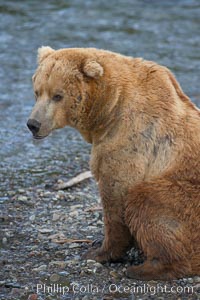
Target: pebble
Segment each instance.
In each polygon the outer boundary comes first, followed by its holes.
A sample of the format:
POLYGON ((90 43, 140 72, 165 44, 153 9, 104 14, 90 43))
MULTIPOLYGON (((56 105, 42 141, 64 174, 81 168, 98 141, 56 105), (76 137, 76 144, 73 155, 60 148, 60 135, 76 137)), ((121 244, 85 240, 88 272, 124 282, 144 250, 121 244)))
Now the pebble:
POLYGON ((69 213, 69 216, 72 217, 78 217, 79 213, 78 211, 73 211, 69 213))
POLYGON ((95 262, 94 266, 99 269, 103 268, 103 265, 101 263, 95 262))
POLYGON ((28 300, 37 300, 38 298, 37 294, 31 294, 30 296, 29 294, 28 300))
POLYGON ((53 197, 52 200, 54 201, 58 201, 57 197, 53 197))
POLYGON ((195 276, 193 279, 195 283, 200 283, 200 276, 195 276))
POLYGON ((85 262, 87 262, 87 265, 95 264, 97 262, 94 260, 89 259, 85 262))
POLYGON ((69 249, 78 248, 82 247, 81 246, 81 244, 77 243, 73 243, 69 245, 69 249))
POLYGON ((188 283, 192 284, 194 282, 193 278, 188 278, 187 281, 188 283))
POLYGON ((50 281, 53 282, 58 282, 60 278, 61 277, 57 274, 52 274, 50 277, 50 281))
POLYGON ((2 240, 2 242, 4 245, 7 244, 8 241, 6 237, 3 237, 2 240))
POLYGON ((65 255, 68 256, 70 252, 69 252, 68 248, 66 251, 65 249, 65 255))
POLYGON ((84 269, 84 272, 87 274, 92 274, 93 272, 93 270, 88 268, 84 269))
POLYGON ((13 232, 9 231, 5 231, 5 236, 9 238, 14 236, 13 232))
POLYGON ((48 233, 50 233, 54 230, 50 228, 41 228, 40 227, 39 232, 43 234, 48 233))
POLYGON ((57 213, 53 213, 52 221, 53 219, 53 221, 57 221, 61 218, 62 214, 57 213))
POLYGON ((67 261, 51 261, 49 264, 49 266, 57 266, 61 268, 62 269, 64 269, 66 267, 67 263, 67 261))
POLYGON ((110 271, 110 275, 115 278, 117 278, 115 279, 119 278, 119 274, 118 273, 114 271, 110 271))
POLYGON ((98 225, 103 225, 103 222, 100 220, 99 220, 95 223, 98 225))
POLYGON ((45 271, 47 269, 47 265, 42 265, 37 268, 32 269, 32 271, 36 272, 45 271))
POLYGON ((31 215, 29 218, 30 221, 34 221, 36 217, 35 215, 31 215))
POLYGON ((9 191, 7 192, 9 196, 14 196, 15 195, 15 191, 9 191))
POLYGON ((52 193, 48 191, 46 192, 44 192, 43 197, 51 197, 52 193))
POLYGON ((28 198, 27 196, 18 196, 17 200, 18 198, 18 201, 25 202, 29 199, 28 198))
POLYGON ((76 204, 78 205, 74 205, 70 206, 70 209, 73 211, 77 209, 78 208, 82 208, 84 206, 80 204, 76 204))
POLYGON ((66 276, 70 275, 70 273, 66 271, 62 271, 58 273, 60 276, 66 276))
POLYGON ((197 290, 200 294, 200 283, 199 283, 194 286, 195 290, 197 290))

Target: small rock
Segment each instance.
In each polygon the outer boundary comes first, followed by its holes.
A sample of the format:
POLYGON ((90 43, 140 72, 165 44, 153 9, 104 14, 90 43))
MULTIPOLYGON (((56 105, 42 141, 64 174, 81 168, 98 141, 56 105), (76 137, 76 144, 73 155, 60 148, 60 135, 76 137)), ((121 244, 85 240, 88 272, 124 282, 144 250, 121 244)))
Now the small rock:
POLYGON ((7 192, 9 196, 14 196, 15 195, 15 191, 9 191, 7 192))
POLYGON ((61 218, 61 214, 57 213, 53 213, 52 221, 53 219, 53 221, 57 221, 61 218))
POLYGON ((69 254, 69 250, 67 250, 69 249, 65 250, 65 255, 68 256, 69 254))
POLYGON ((69 213, 69 216, 72 217, 78 217, 79 213, 78 211, 73 211, 69 213))
POLYGON ((37 300, 38 298, 37 294, 31 294, 30 296, 29 294, 28 300, 37 300))
POLYGON ((49 264, 49 266, 56 266, 62 268, 60 269, 64 269, 66 267, 67 263, 67 261, 51 261, 49 264))
POLYGON ((94 267, 97 267, 95 268, 99 269, 103 268, 103 265, 101 263, 95 262, 94 267))
POLYGON ((50 281, 53 282, 58 282, 60 278, 61 277, 57 274, 52 274, 50 277, 50 281))
POLYGON ((95 238, 91 235, 87 235, 86 238, 88 239, 92 239, 95 238))
POLYGON ((84 269, 84 272, 87 274, 92 274, 93 272, 93 270, 88 268, 84 269))
POLYGON ((113 263, 112 263, 109 265, 113 268, 115 268, 115 264, 113 263))
POLYGON ((49 228, 41 228, 40 227, 39 232, 43 234, 49 233, 53 231, 53 229, 49 228))
POLYGON ((14 234, 13 233, 9 231, 5 231, 5 236, 9 238, 14 236, 14 234))
POLYGON ((150 280, 148 283, 153 286, 155 286, 157 282, 154 280, 150 280))
POLYGON ((80 246, 82 245, 77 243, 73 243, 69 245, 69 249, 78 248, 82 247, 80 246))
POLYGON ((48 192, 44 192, 43 196, 45 197, 49 197, 53 194, 51 192, 47 191, 48 192))
POLYGON ((104 223, 100 220, 98 220, 96 224, 102 226, 103 224, 104 223))
POLYGON ((118 272, 117 274, 115 271, 110 271, 110 275, 115 278, 117 278, 115 279, 119 278, 118 272))
POLYGON ((6 237, 3 237, 2 240, 2 242, 4 245, 7 244, 7 240, 8 241, 6 237))
POLYGON ((194 287, 197 292, 200 293, 200 282, 198 285, 197 283, 194 287))
POLYGON ((29 199, 28 198, 27 196, 18 196, 17 200, 18 198, 18 201, 25 202, 29 199))
POLYGON ((195 283, 200 283, 200 276, 195 276, 193 279, 195 283))
POLYGON ((62 271, 58 273, 60 276, 66 276, 70 275, 70 273, 66 271, 62 271))
POLYGON ((123 268, 122 271, 124 273, 126 273, 127 269, 128 268, 123 268))
POLYGON ((47 265, 42 265, 37 268, 32 269, 33 272, 37 272, 44 271, 47 269, 47 265))
POLYGON ((65 261, 67 265, 75 265, 80 262, 75 259, 71 259, 73 260, 69 260, 65 261))
POLYGON ((96 261, 94 260, 89 259, 85 262, 87 262, 87 265, 91 265, 92 263, 92 265, 96 263, 96 261))
POLYGON ((36 216, 35 215, 31 215, 29 218, 30 221, 34 221, 36 216))
POLYGON ((187 281, 188 283, 192 284, 194 282, 193 278, 188 278, 187 281))

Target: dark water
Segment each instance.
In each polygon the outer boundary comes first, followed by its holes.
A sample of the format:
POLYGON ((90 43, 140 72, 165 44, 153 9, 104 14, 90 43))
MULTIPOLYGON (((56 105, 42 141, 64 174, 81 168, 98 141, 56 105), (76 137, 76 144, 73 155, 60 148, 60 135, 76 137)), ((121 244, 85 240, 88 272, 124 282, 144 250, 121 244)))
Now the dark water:
POLYGON ((36 52, 38 47, 42 45, 48 45, 57 49, 63 47, 94 47, 103 48, 129 55, 154 60, 169 67, 175 74, 185 91, 197 105, 200 105, 199 73, 200 69, 200 0, 194 0, 121 0, 117 1, 111 0, 93 1, 95 0, 47 1, 32 0, 22 1, 6 1, 0 0, 0 138, 0 194, 1 200, 6 199, 7 191, 41 183, 59 177, 69 176, 71 171, 87 168, 90 148, 74 130, 68 128, 56 132, 50 137, 39 144, 34 144, 25 124, 34 102, 31 81, 31 77, 36 67, 36 52))

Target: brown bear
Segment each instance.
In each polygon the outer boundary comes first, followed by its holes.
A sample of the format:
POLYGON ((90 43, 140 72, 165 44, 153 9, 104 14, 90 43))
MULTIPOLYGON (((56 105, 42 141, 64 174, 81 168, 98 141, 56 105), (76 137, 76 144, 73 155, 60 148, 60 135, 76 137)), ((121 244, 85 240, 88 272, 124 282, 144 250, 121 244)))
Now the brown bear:
POLYGON ((97 249, 92 249, 84 256, 101 262, 119 260, 135 241, 145 254, 146 260, 143 265, 129 267, 127 273, 129 277, 146 280, 153 279, 167 280, 200 273, 200 112, 184 93, 173 75, 168 69, 153 62, 137 58, 128 57, 112 52, 90 48, 78 48, 55 50, 49 47, 41 47, 38 52, 38 61, 39 65, 33 77, 33 82, 36 99, 36 103, 27 124, 36 139, 44 138, 53 130, 68 125, 77 129, 88 142, 92 144, 91 163, 91 170, 98 184, 103 207, 105 231, 105 236, 102 246, 97 249))

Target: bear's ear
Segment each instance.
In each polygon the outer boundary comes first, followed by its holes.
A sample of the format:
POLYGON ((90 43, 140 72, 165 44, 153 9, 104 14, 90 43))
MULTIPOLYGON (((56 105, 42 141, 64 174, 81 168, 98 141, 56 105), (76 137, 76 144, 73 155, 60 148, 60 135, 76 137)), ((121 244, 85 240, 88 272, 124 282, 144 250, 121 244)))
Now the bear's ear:
POLYGON ((84 74, 89 77, 97 79, 98 78, 102 76, 104 72, 103 67, 97 62, 93 60, 88 60, 84 63, 83 70, 84 74))
POLYGON ((38 54, 37 59, 39 65, 44 59, 55 51, 55 50, 48 46, 43 46, 38 49, 38 54))

